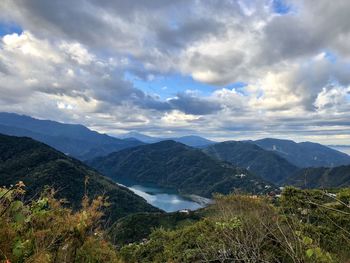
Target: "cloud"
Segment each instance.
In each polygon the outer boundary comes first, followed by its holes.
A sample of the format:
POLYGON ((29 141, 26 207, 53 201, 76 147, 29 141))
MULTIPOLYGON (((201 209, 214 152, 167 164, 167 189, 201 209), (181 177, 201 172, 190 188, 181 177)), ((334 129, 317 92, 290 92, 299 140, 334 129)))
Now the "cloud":
MULTIPOLYGON (((315 106, 318 110, 322 110, 330 108, 332 108, 332 110, 338 110, 340 109, 347 104, 347 97, 349 93, 350 95, 350 88, 338 87, 334 87, 330 86, 332 87, 323 88, 321 92, 318 94, 314 104, 315 106)), ((349 124, 349 122, 346 123, 349 124)))
POLYGON ((219 102, 217 102, 209 98, 201 98, 188 92, 186 93, 178 93, 176 97, 169 99, 168 102, 173 108, 180 110, 185 113, 188 114, 201 115, 205 115, 217 112, 221 110, 222 106, 219 102))
POLYGON ((64 121, 81 122, 98 130, 115 133, 130 129, 144 131, 155 134, 165 131, 173 133, 198 133, 212 137, 223 138, 280 135, 299 139, 312 137, 322 141, 322 132, 327 133, 323 140, 328 140, 330 134, 337 140, 342 137, 337 135, 349 132, 350 108, 349 104, 350 68, 350 34, 349 1, 343 0, 332 3, 326 0, 315 1, 293 0, 278 1, 282 6, 276 7, 276 1, 266 0, 241 1, 237 0, 184 1, 157 0, 147 1, 110 1, 76 0, 48 1, 2 0, 0 4, 1 22, 17 25, 23 32, 3 35, 0 42, 0 109, 31 114, 38 117, 55 118, 64 121), (150 83, 157 77, 167 78, 170 74, 194 78, 193 87, 168 88, 166 92, 168 99, 161 99, 165 91, 161 87, 150 94, 141 86, 125 77, 128 72, 150 83), (183 91, 200 89, 196 82, 209 85, 212 90, 193 92, 183 91), (236 82, 248 83, 245 87, 233 88, 236 82))

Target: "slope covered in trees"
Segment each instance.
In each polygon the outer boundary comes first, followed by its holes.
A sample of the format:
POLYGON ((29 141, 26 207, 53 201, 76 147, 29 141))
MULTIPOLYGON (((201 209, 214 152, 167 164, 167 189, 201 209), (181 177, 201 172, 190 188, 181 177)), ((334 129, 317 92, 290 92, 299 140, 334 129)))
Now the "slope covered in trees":
POLYGON ((81 160, 85 160, 99 156, 102 156, 122 149, 145 144, 135 139, 122 140, 110 136, 93 131, 82 125, 72 124, 66 124, 48 120, 40 120, 28 116, 9 113, 0 113, 0 133, 15 136, 26 136, 42 142, 64 153, 79 159, 81 160))
POLYGON ((307 142, 296 143, 296 142, 289 140, 274 139, 270 138, 260 140, 253 141, 251 142, 255 144, 266 150, 272 151, 277 154, 284 158, 291 163, 297 166, 302 168, 311 167, 333 167, 337 166, 350 164, 350 156, 344 153, 335 150, 323 145, 317 143, 307 142))
POLYGON ((211 156, 231 163, 237 166, 245 168, 264 179, 273 183, 280 183, 283 179, 296 172, 298 168, 273 152, 265 150, 256 145, 247 142, 233 141, 228 141, 208 146, 203 151, 211 156))
POLYGON ((284 184, 288 185, 292 185, 303 188, 333 188, 350 187, 350 165, 347 166, 340 166, 332 168, 318 167, 320 168, 306 168, 302 169, 295 174, 286 179, 284 184))
POLYGON ((173 141, 164 141, 158 143, 126 149, 109 155, 105 157, 96 158, 88 162, 91 166, 95 168, 103 174, 116 180, 121 179, 130 179, 139 182, 148 182, 157 184, 160 186, 175 188, 184 194, 194 194, 209 197, 216 192, 226 194, 235 191, 240 191, 259 194, 260 193, 265 193, 274 189, 273 185, 254 175, 245 169, 236 167, 230 164, 213 159, 201 151, 173 141))
POLYGON ((33 140, 29 138, 0 135, 0 186, 8 186, 22 180, 27 187, 27 193, 28 197, 33 197, 38 195, 44 188, 47 185, 57 190, 57 198, 66 198, 70 205, 75 208, 79 206, 82 198, 86 192, 92 198, 98 195, 104 195, 109 197, 110 206, 108 207, 106 213, 111 221, 134 212, 160 211, 150 205, 142 198, 136 195, 131 191, 124 187, 119 186, 107 178, 99 174, 79 161, 69 157, 42 143, 33 140), (86 186, 84 186, 86 178, 88 180, 86 186))
POLYGON ((321 263, 346 263, 350 257, 350 224, 348 203, 350 199, 349 189, 343 189, 331 194, 318 190, 300 190, 293 188, 286 188, 278 201, 264 197, 240 195, 216 196, 214 204, 207 208, 204 217, 192 223, 172 229, 161 228, 152 232, 146 240, 123 246, 119 252, 125 262, 248 262, 321 263))

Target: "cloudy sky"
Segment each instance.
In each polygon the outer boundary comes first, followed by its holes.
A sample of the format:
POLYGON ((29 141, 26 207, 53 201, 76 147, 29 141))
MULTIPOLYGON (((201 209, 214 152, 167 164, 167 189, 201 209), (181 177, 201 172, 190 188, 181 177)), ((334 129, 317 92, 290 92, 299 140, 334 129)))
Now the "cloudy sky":
POLYGON ((0 0, 0 111, 22 113, 36 117, 72 123, 81 123, 93 129, 115 135, 131 131, 138 131, 149 135, 168 136, 195 134, 218 140, 231 139, 250 139, 266 137, 290 138, 299 141, 310 140, 330 144, 350 144, 350 1, 346 0, 284 0, 110 0, 0 0))

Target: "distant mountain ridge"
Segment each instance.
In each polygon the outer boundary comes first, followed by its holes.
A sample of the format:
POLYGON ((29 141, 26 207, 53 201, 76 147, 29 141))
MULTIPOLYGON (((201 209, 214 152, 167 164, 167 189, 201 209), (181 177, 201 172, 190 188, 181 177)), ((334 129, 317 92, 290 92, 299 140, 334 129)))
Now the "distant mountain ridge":
POLYGON ((26 136, 45 143, 64 153, 82 160, 90 159, 99 156, 105 155, 123 149, 144 144, 144 143, 135 139, 131 140, 123 140, 93 131, 82 125, 76 124, 66 124, 48 120, 40 120, 28 116, 11 113, 0 113, 0 133, 17 136, 26 136))
POLYGON ((350 145, 326 145, 329 147, 336 150, 347 154, 350 155, 350 145))
POLYGON ((154 143, 167 140, 172 140, 193 147, 204 147, 215 143, 217 142, 212 141, 200 136, 192 135, 185 136, 179 137, 167 137, 169 138, 154 137, 146 135, 136 132, 130 132, 120 136, 118 137, 123 139, 130 138, 134 138, 141 141, 145 143, 154 143))
MULTIPOLYGON (((105 156, 113 152, 150 143, 154 143, 169 139, 153 137, 134 132, 123 135, 123 140, 93 131, 82 125, 76 124, 66 124, 48 120, 39 120, 28 116, 11 113, 0 113, 0 133, 17 136, 26 136, 45 143, 66 154, 82 160, 89 160, 101 156, 105 156)), ((299 143, 289 140, 284 140, 267 138, 262 140, 252 141, 245 141, 256 145, 263 149, 281 157, 291 164, 300 168, 311 167, 332 167, 350 164, 350 156, 346 154, 320 144, 308 142, 299 143)), ((279 174, 286 172, 285 176, 289 176, 289 170, 294 170, 290 167, 278 160, 266 151, 264 157, 261 151, 258 158, 254 155, 240 156, 244 160, 240 160, 233 156, 229 157, 221 158, 234 164, 248 168, 252 171, 271 181, 276 182, 281 179, 279 174), (274 166, 274 170, 270 168, 267 167, 270 165, 274 166), (283 166, 277 166, 278 162, 283 166), (249 156, 250 160, 246 159, 249 156)), ((199 136, 190 135, 171 139, 189 146, 201 149, 218 144, 215 142, 199 136)), ((253 149, 247 144, 240 148, 246 154, 253 149)))
POLYGON ((266 150, 272 151, 285 159, 291 163, 301 168, 312 167, 333 167, 350 164, 350 156, 346 154, 317 143, 307 142, 296 143, 296 142, 289 140, 274 139, 270 138, 258 140, 251 142, 257 145, 266 150))
POLYGON ((237 141, 227 141, 225 142, 219 143, 211 145, 203 149, 204 152, 217 159, 229 162, 237 166, 245 168, 264 179, 273 183, 277 184, 284 180, 287 177, 296 172, 299 168, 273 152, 265 150, 258 146, 249 142, 237 141))
POLYGON ((184 194, 194 194, 202 196, 209 197, 216 192, 226 194, 236 190, 252 193, 264 193, 274 189, 273 185, 254 175, 245 169, 236 167, 230 164, 215 160, 199 150, 174 141, 162 141, 162 142, 126 149, 103 157, 99 157, 87 162, 90 165, 105 175, 110 177, 117 181, 123 178, 134 180, 139 183, 146 182, 158 184, 160 186, 175 188, 184 194))
POLYGON ((293 185, 302 188, 335 188, 350 187, 350 165, 345 166, 340 166, 332 168, 319 167, 317 168, 306 168, 301 170, 297 173, 288 178, 285 182, 286 185, 293 185))
POLYGON ((0 186, 6 186, 13 185, 19 181, 25 182, 28 197, 32 197, 40 193, 46 185, 54 188, 57 192, 57 197, 67 199, 71 207, 78 207, 85 193, 84 181, 88 176, 87 192, 88 196, 92 198, 98 195, 104 195, 109 197, 108 201, 110 204, 106 211, 108 218, 113 221, 128 214, 138 212, 152 212, 160 210, 150 205, 142 198, 136 195, 127 188, 119 186, 109 179, 99 174, 81 162, 65 155, 49 146, 26 137, 17 137, 4 135, 0 134, 0 186))

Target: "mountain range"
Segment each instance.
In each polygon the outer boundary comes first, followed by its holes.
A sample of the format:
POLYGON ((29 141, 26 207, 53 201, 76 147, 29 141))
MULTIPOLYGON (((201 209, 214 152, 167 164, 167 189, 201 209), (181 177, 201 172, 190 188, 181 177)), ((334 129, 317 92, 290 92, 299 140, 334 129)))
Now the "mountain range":
POLYGON ((42 192, 46 185, 54 188, 57 192, 57 197, 66 199, 73 208, 78 208, 85 193, 91 198, 101 195, 108 196, 109 207, 107 207, 106 214, 111 222, 126 215, 137 212, 159 212, 160 210, 150 205, 142 198, 138 196, 128 189, 119 185, 107 178, 99 174, 81 162, 62 153, 40 142, 35 141, 30 138, 9 136, 0 134, 0 186, 6 186, 15 185, 18 181, 23 181, 26 186, 27 196, 28 199, 36 196, 42 192), (86 189, 84 183, 86 178, 88 178, 86 189))
POLYGON ((126 149, 103 157, 99 157, 87 162, 91 166, 95 168, 103 174, 117 181, 120 179, 130 179, 140 183, 154 183, 160 186, 174 188, 183 194, 194 194, 210 198, 213 193, 219 193, 226 194, 235 191, 240 191, 258 194, 267 192, 276 189, 273 185, 254 175, 245 169, 234 166, 231 164, 214 159, 199 150, 174 141, 162 141, 162 142, 126 149))
POLYGON ((136 132, 130 132, 120 136, 118 137, 123 139, 130 138, 134 138, 145 143, 154 143, 166 140, 172 140, 193 147, 204 147, 213 144, 217 143, 215 142, 202 137, 193 135, 178 137, 168 137, 166 138, 154 137, 146 135, 136 132))
POLYGON ((277 154, 296 166, 301 168, 310 167, 333 167, 337 166, 350 164, 350 156, 346 154, 317 143, 307 142, 303 142, 297 143, 293 141, 289 140, 274 139, 270 138, 259 140, 253 141, 251 142, 255 144, 266 150, 271 151, 277 154))
MULTIPOLYGON (((61 123, 49 120, 40 120, 28 116, 2 112, 0 115, 0 133, 17 136, 26 136, 45 143, 66 154, 85 161, 100 156, 105 156, 110 153, 129 148, 150 143, 154 143, 166 140, 171 140, 185 144, 192 147, 204 148, 218 143, 202 137, 193 135, 180 137, 166 138, 148 136, 137 132, 132 132, 125 134, 118 138, 103 134, 93 131, 82 125, 61 123)), ((261 140, 251 141, 247 141, 257 145, 264 150, 271 151, 283 158, 293 165, 301 168, 310 167, 332 167, 350 164, 350 156, 320 144, 308 142, 296 143, 292 141, 266 138, 261 140)), ((238 163, 245 164, 245 160, 238 160, 238 163)), ((249 144, 244 144, 248 149, 244 150, 249 152, 249 144)))
POLYGON ((302 188, 333 188, 350 187, 350 165, 344 165, 340 166, 331 168, 324 167, 310 168, 305 168, 300 170, 295 174, 286 180, 285 184, 289 185, 293 185, 302 188))
POLYGON ((228 175, 238 167, 248 170, 250 175, 256 175, 256 180, 281 185, 291 182, 289 178, 296 178, 305 171, 300 169, 312 167, 335 167, 343 165, 350 165, 350 156, 346 154, 317 143, 305 142, 297 143, 293 141, 269 138, 253 141, 229 141, 218 143, 199 136, 188 136, 169 138, 153 137, 135 132, 127 133, 118 138, 96 132, 82 125, 61 123, 49 120, 40 120, 28 116, 11 113, 0 113, 0 133, 17 136, 26 136, 46 144, 67 155, 87 162, 112 177, 125 177, 129 173, 131 179, 153 182, 165 186, 172 186, 185 193, 189 193, 191 189, 195 189, 197 194, 201 193, 209 196, 216 191, 227 192, 233 189, 224 190, 223 181, 229 180, 233 188, 239 188, 253 192, 260 192, 243 180, 245 185, 239 187, 238 182, 228 175), (194 179, 199 182, 196 188, 194 179), (219 176, 219 171, 224 174, 219 176), (203 189, 207 187, 207 192, 203 189), (157 170, 158 165, 161 169, 157 170), (200 177, 204 175, 205 179, 200 177))
POLYGON ((267 151, 256 145, 249 142, 237 141, 227 141, 225 142, 219 143, 211 145, 203 149, 204 152, 215 158, 229 162, 237 166, 246 168, 251 172, 259 176, 266 180, 276 184, 280 183, 287 177, 296 172, 299 168, 277 154, 271 151, 267 151))
POLYGON ((42 142, 49 145, 58 150, 66 154, 82 160, 86 160, 126 148, 144 144, 143 142, 133 139, 122 140, 103 134, 91 130, 82 125, 72 124, 65 124, 49 120, 40 120, 28 116, 11 113, 0 113, 0 133, 15 136, 26 136, 42 142))

